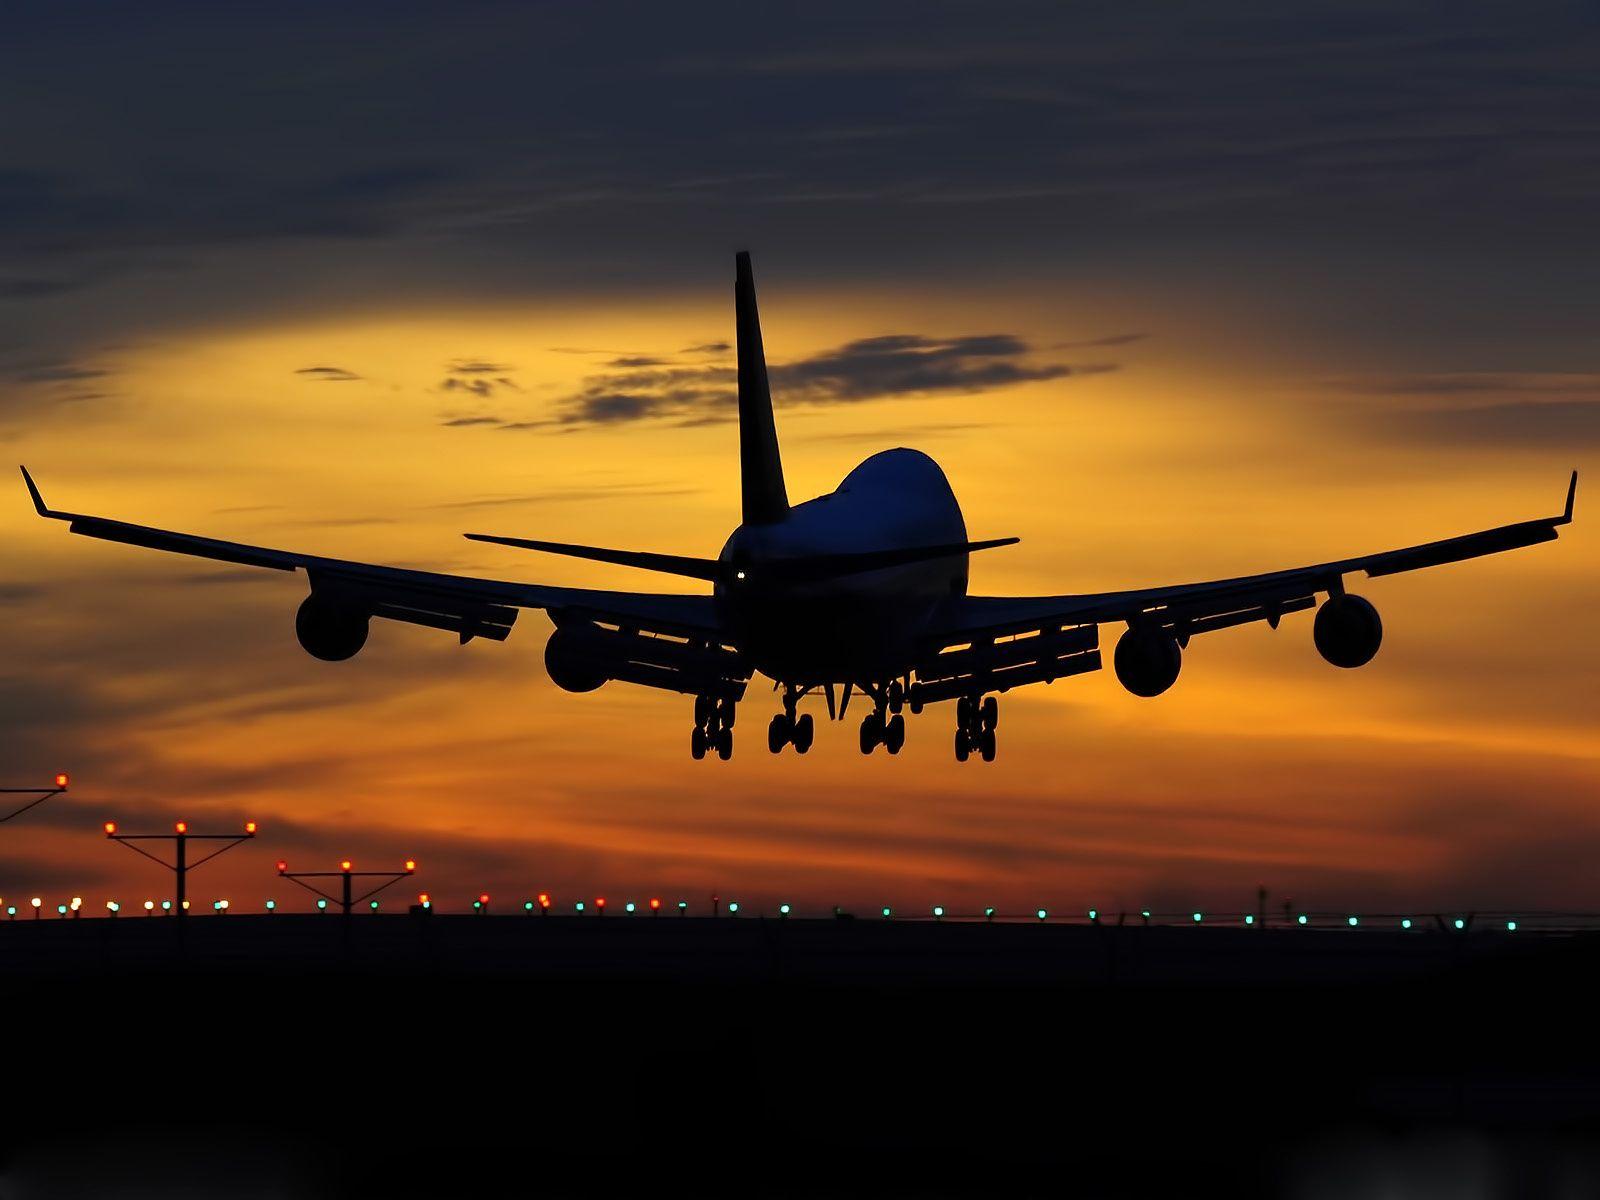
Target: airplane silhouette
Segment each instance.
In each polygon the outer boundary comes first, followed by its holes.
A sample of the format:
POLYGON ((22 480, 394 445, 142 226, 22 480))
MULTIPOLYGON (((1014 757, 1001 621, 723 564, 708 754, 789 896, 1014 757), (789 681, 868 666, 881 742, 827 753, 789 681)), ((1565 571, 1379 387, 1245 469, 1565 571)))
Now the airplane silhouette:
POLYGON ((1016 537, 969 541, 960 507, 939 465, 920 451, 892 448, 865 459, 829 494, 791 506, 783 479, 749 254, 735 258, 742 519, 715 560, 469 533, 476 540, 692 578, 711 584, 711 595, 634 593, 496 581, 395 568, 262 548, 48 509, 26 468, 22 471, 37 512, 85 536, 245 565, 307 573, 310 589, 295 618, 298 641, 314 658, 348 660, 364 646, 373 617, 453 631, 464 644, 476 637, 505 640, 521 608, 545 609, 555 627, 544 652, 548 675, 567 692, 588 692, 615 680, 694 696, 693 758, 731 757, 736 706, 757 670, 782 689, 782 709, 768 724, 768 749, 808 752, 814 735, 812 715, 796 711, 804 696, 821 692, 831 719, 844 719, 853 690, 860 690, 874 706, 860 726, 860 751, 901 751, 906 717, 937 701, 956 700, 955 757, 994 759, 1000 692, 1100 669, 1099 625, 1124 623, 1112 657, 1117 680, 1135 696, 1156 697, 1174 684, 1191 637, 1259 620, 1276 629, 1283 615, 1317 606, 1312 638, 1323 659, 1340 668, 1358 668, 1373 659, 1383 637, 1379 614, 1367 599, 1345 591, 1344 576, 1358 572, 1374 577, 1450 563, 1553 540, 1572 519, 1577 473, 1573 471, 1562 514, 1386 552, 1240 578, 1116 592, 1036 597, 968 596, 969 554, 1017 542, 1016 537))

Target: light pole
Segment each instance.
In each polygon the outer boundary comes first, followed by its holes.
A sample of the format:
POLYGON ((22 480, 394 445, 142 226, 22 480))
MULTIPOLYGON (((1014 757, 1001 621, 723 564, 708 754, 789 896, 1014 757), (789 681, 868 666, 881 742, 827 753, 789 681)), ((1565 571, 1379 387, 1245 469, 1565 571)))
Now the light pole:
POLYGON ((175 913, 181 917, 186 915, 188 908, 186 884, 188 872, 240 844, 255 838, 257 831, 256 821, 247 822, 243 834, 197 834, 189 832, 187 822, 179 820, 175 823, 174 834, 131 835, 119 833, 115 822, 108 821, 103 825, 107 839, 123 844, 175 873, 176 899, 175 913), (134 843, 146 841, 172 842, 174 847, 174 862, 169 862, 134 843), (192 842, 223 842, 221 846, 193 862, 188 862, 188 844, 192 842))
POLYGON ((64 772, 55 775, 52 787, 10 787, 0 788, 0 795, 29 795, 35 797, 20 807, 0 817, 0 823, 4 823, 28 811, 47 800, 68 790, 69 782, 69 775, 64 772))
POLYGON ((339 871, 289 872, 286 861, 280 860, 277 864, 278 874, 320 897, 340 905, 344 915, 350 915, 354 904, 367 899, 413 874, 416 868, 415 860, 406 860, 401 871, 354 871, 350 860, 341 860, 339 871), (340 896, 333 896, 305 880, 337 877, 341 882, 340 896), (353 894, 353 879, 379 878, 384 881, 358 896, 353 894))

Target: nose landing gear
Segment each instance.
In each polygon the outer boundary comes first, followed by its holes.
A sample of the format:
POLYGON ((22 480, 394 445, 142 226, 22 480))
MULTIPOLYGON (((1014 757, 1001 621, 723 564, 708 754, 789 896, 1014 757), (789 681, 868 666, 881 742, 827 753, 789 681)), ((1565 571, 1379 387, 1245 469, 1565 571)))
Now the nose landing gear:
POLYGON ((797 754, 805 755, 812 745, 814 734, 813 718, 809 713, 797 716, 796 709, 801 693, 796 688, 786 688, 783 702, 784 712, 774 715, 768 727, 768 744, 770 753, 779 754, 785 744, 792 744, 797 754))
POLYGON ((996 753, 995 729, 998 722, 998 700, 993 696, 981 699, 976 696, 965 696, 957 701, 957 726, 954 743, 956 761, 965 762, 974 751, 986 762, 992 762, 996 753))
POLYGON ((726 761, 731 758, 733 745, 732 731, 736 715, 734 700, 727 698, 720 700, 707 696, 697 696, 695 700, 695 726, 691 735, 691 757, 697 761, 704 759, 708 751, 714 750, 720 760, 726 761))
POLYGON ((862 721, 860 736, 860 746, 862 754, 870 754, 881 744, 892 755, 897 755, 904 746, 906 731, 905 718, 901 711, 905 699, 903 686, 896 680, 874 692, 875 710, 862 721))

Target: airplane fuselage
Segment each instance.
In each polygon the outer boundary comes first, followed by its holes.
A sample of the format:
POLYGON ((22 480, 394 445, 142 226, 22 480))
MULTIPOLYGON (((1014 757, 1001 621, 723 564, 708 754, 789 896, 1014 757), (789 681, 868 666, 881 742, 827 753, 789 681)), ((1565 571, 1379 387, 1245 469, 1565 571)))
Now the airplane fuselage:
POLYGON ((922 650, 923 632, 946 598, 966 594, 969 556, 965 553, 804 584, 765 584, 761 566, 773 560, 967 542, 967 533, 960 507, 943 471, 932 458, 916 450, 894 449, 870 456, 846 476, 835 491, 790 508, 780 521, 742 525, 735 530, 719 556, 744 574, 715 589, 719 611, 741 651, 761 673, 786 683, 817 684, 838 681, 882 681, 908 672, 922 650))

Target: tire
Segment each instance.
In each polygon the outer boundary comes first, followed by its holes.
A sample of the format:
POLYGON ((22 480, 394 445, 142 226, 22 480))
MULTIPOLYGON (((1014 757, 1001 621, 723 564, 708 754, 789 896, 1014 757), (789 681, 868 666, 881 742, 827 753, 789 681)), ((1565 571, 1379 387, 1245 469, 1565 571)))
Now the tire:
POLYGON ((736 705, 729 701, 722 701, 717 706, 717 712, 721 726, 726 729, 732 729, 735 723, 736 711, 736 705))
POLYGON ((983 732, 980 736, 979 747, 983 761, 990 762, 994 760, 996 752, 996 740, 994 731, 990 729, 983 732))
POLYGON ((695 761, 703 760, 707 750, 707 739, 703 729, 697 726, 693 731, 691 737, 691 756, 695 761))
POLYGON ((974 705, 972 698, 967 696, 963 696, 958 699, 957 706, 957 723, 964 728, 969 728, 973 725, 974 705))
POLYGON ((731 728, 723 727, 719 732, 716 739, 716 749, 719 759, 726 762, 731 758, 733 746, 733 736, 731 728))
POLYGON ((791 739, 791 735, 786 717, 782 714, 777 714, 770 720, 768 732, 768 741, 769 751, 774 754, 778 754, 791 739))
POLYGON ((870 716, 861 723, 859 740, 861 753, 865 755, 870 755, 878 743, 878 739, 875 721, 870 716))
POLYGON ((956 761, 961 762, 967 762, 970 751, 969 739, 964 729, 960 729, 956 732, 954 744, 956 761))
POLYGON ((814 724, 812 716, 808 713, 797 718, 791 740, 797 753, 803 755, 809 750, 812 744, 814 735, 814 724))
POLYGON ((996 697, 990 696, 983 700, 981 707, 981 718, 984 729, 991 731, 997 727, 998 715, 998 702, 996 697))
POLYGON ((694 702, 694 711, 695 725, 704 727, 708 722, 713 710, 711 702, 707 696, 697 695, 694 702))
POLYGON ((904 745, 906 728, 904 716, 897 714, 889 720, 885 733, 884 741, 887 749, 891 755, 897 755, 904 745))

